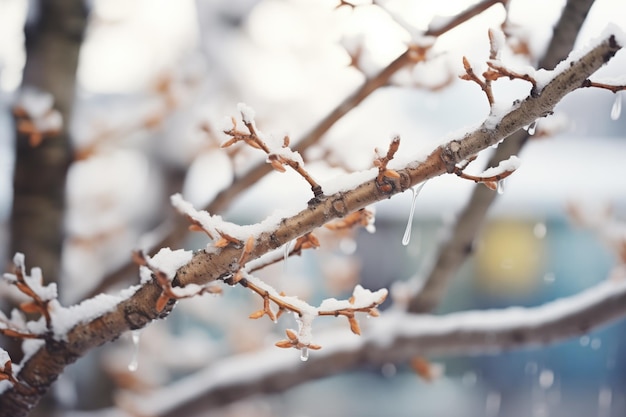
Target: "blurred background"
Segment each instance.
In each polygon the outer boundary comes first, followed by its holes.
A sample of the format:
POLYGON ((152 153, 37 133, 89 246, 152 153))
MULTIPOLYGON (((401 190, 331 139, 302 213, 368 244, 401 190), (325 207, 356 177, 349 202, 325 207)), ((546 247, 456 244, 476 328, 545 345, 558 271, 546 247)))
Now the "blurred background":
MULTIPOLYGON (((402 52, 414 31, 426 30, 432 20, 455 15, 473 3, 459 0, 442 2, 400 0, 336 8, 337 1, 275 0, 87 0, 89 18, 79 60, 76 95, 70 127, 76 160, 68 172, 61 297, 68 306, 85 298, 109 273, 128 260, 130 251, 143 247, 145 236, 170 212, 168 195, 179 191, 198 208, 207 204, 236 177, 265 158, 252 149, 230 154, 219 146, 240 101, 255 108, 257 125, 264 133, 298 139, 363 82, 402 52)), ((523 163, 505 184, 476 243, 477 253, 464 264, 437 312, 536 305, 576 293, 608 278, 618 259, 594 228, 578 224, 568 214, 568 206, 589 214, 590 219, 624 218, 626 207, 626 119, 614 110, 624 94, 585 88, 565 98, 550 118, 538 122, 536 129, 555 133, 533 139, 519 156, 523 163)), ((626 416, 625 324, 620 322, 582 337, 547 348, 535 348, 489 356, 428 358, 442 367, 442 375, 431 382, 422 379, 408 366, 390 363, 379 369, 367 368, 295 387, 285 393, 245 400, 208 415, 249 416, 504 416, 626 416)), ((483 72, 489 52, 487 29, 503 24, 506 9, 499 3, 436 40, 429 63, 401 73, 341 119, 305 156, 308 170, 324 185, 343 172, 370 169, 376 147, 384 150, 395 133, 402 137, 398 159, 406 161, 428 152, 443 141, 479 125, 490 111, 484 95, 475 84, 458 79, 464 55, 483 72)), ((247 319, 261 302, 242 288, 226 288, 223 297, 204 296, 181 302, 169 319, 100 349, 77 363, 57 382, 53 394, 60 406, 57 416, 103 415, 71 411, 106 409, 110 413, 120 391, 144 392, 186 376, 225 357, 272 345, 283 331, 270 322, 247 319)), ((259 273, 278 289, 315 303, 327 297, 345 297, 358 282, 371 289, 390 287, 396 282, 422 279, 474 184, 446 175, 428 182, 418 197, 409 245, 402 244, 412 199, 409 192, 376 205, 376 233, 361 231, 339 237, 322 234, 322 248, 259 273)), ((25 0, 0 0, 0 249, 7 260, 15 139, 11 109, 18 97, 25 57, 23 27, 36 13, 25 0)), ((298 174, 270 173, 219 214, 240 225, 258 222, 276 210, 303 208, 311 193, 298 174)), ((545 49, 565 1, 510 1, 508 18, 529 50, 523 57, 503 52, 515 65, 535 65, 545 49)), ((575 44, 580 49, 599 36, 610 22, 626 31, 626 7, 621 0, 596 0, 575 44)), ((494 85, 496 101, 509 104, 528 95, 529 85, 522 81, 499 80, 494 85)), ((609 79, 626 75, 626 54, 622 51, 595 77, 609 79)), ((193 250, 204 247, 206 241, 194 233, 182 245, 193 250)), ((136 282, 133 277, 106 290, 112 291, 136 282)), ((479 168, 489 156, 489 149, 474 164, 479 168)))

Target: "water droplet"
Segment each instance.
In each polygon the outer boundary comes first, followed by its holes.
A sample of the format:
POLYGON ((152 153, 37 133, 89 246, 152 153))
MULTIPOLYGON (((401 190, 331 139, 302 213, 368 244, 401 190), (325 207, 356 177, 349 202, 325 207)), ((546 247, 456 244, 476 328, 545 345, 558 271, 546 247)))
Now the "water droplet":
POLYGON ((475 372, 469 371, 465 373, 464 373, 462 377, 462 382, 464 385, 471 386, 475 385, 477 382, 478 378, 475 372))
POLYGON ((357 244, 355 240, 351 238, 347 237, 342 239, 341 239, 339 243, 339 248, 343 254, 347 255, 351 255, 355 253, 357 248, 357 244))
POLYGON ((290 241, 285 244, 283 249, 284 251, 284 267, 286 267, 287 261, 292 247, 293 241, 290 241))
POLYGON ((611 119, 615 121, 618 120, 621 114, 622 102, 622 94, 618 93, 615 93, 615 98, 612 106, 610 115, 611 119))
POLYGON ((536 362, 528 362, 525 367, 525 372, 528 374, 533 374, 537 373, 538 369, 538 366, 536 362))
POLYGON ((502 195, 504 192, 504 185, 505 180, 501 180, 497 182, 497 186, 496 190, 498 194, 502 195))
POLYGON ((133 351, 131 359, 128 365, 128 369, 131 373, 137 371, 138 367, 139 346, 140 336, 140 330, 135 330, 131 332, 131 337, 133 345, 133 351))
POLYGON ((535 121, 528 126, 527 133, 531 136, 535 134, 537 122, 535 121))
POLYGON ((547 233, 547 228, 546 224, 542 222, 537 222, 533 228, 533 233, 537 239, 544 239, 547 233))
POLYGON ((553 385, 554 381, 554 372, 548 369, 544 369, 540 372, 539 377, 539 384, 541 388, 545 389, 549 388, 553 385))
POLYGON ((304 362, 308 360, 309 356, 309 351, 307 347, 304 347, 300 349, 300 360, 304 362))
POLYGON ((415 209, 416 205, 416 201, 417 197, 424 186, 426 182, 422 182, 419 186, 412 188, 412 200, 406 229, 402 239, 402 243, 405 247, 409 244, 411 236, 412 224, 415 209))
POLYGON ((535 417, 549 417, 549 410, 547 404, 543 403, 534 404, 533 407, 533 412, 532 416, 535 417))
POLYGON ((611 387, 603 386, 599 389, 598 398, 598 406, 600 410, 608 411, 611 407, 613 398, 611 387))
POLYGON ((601 347, 602 343, 600 339, 598 338, 593 338, 591 341, 590 345, 591 349, 596 350, 597 350, 601 347))
POLYGON ((586 335, 580 337, 579 341, 582 347, 583 346, 588 346, 590 342, 590 337, 586 335))
POLYGON ((555 274, 552 272, 547 272, 544 276, 544 281, 546 284, 550 284, 554 283, 555 279, 555 274))
POLYGON ((501 404, 501 393, 494 391, 492 391, 487 394, 485 406, 485 415, 488 417, 494 417, 499 415, 501 404))
POLYGON ((397 371, 397 370, 396 366, 392 363, 386 363, 382 365, 381 370, 382 375, 387 378, 390 378, 396 375, 397 371))

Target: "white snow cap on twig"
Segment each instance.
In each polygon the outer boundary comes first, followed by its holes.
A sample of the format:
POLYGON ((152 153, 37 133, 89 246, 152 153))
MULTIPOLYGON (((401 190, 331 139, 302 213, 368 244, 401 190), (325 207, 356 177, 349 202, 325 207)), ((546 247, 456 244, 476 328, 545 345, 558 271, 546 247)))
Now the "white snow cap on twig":
POLYGON ((237 104, 237 108, 240 113, 241 113, 243 121, 246 123, 254 123, 255 116, 256 114, 255 110, 251 107, 244 103, 241 102, 237 104))
MULTIPOLYGON (((158 253, 153 256, 145 259, 149 266, 162 272, 165 273, 169 280, 172 280, 175 276, 178 269, 189 262, 193 256, 193 252, 191 251, 180 249, 176 250, 172 250, 168 247, 160 249, 158 253)), ((146 267, 142 267, 142 283, 145 278, 144 274, 145 274, 144 270, 146 270, 149 277, 151 274, 150 270, 146 267)))
POLYGON ((483 177, 492 177, 496 176, 501 175, 507 172, 512 172, 518 169, 521 164, 521 160, 516 156, 512 156, 507 159, 500 162, 497 167, 492 167, 485 170, 480 176, 483 177))
MULTIPOLYGON (((57 298, 57 287, 55 283, 51 283, 47 285, 43 285, 43 278, 41 269, 38 267, 31 268, 30 276, 26 273, 25 264, 25 255, 19 252, 14 255, 13 262, 20 271, 23 276, 24 280, 30 289, 43 301, 49 301, 57 298)), ((5 273, 4 278, 11 282, 17 282, 17 275, 10 273, 5 273)))
POLYGON ((356 309, 365 308, 369 306, 378 305, 387 295, 387 289, 380 289, 374 292, 364 288, 360 285, 357 285, 353 292, 353 298, 350 300, 338 300, 334 298, 324 299, 318 308, 319 311, 335 311, 347 309, 356 309))

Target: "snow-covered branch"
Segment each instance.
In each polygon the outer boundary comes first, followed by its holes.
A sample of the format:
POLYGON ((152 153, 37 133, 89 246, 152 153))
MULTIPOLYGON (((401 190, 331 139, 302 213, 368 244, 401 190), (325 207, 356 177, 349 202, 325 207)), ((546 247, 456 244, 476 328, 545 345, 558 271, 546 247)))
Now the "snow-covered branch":
MULTIPOLYGON (((426 158, 412 162, 379 181, 377 169, 353 175, 333 183, 334 187, 324 186, 325 196, 313 200, 300 212, 227 234, 235 239, 220 247, 214 245, 192 254, 185 264, 165 273, 173 287, 184 287, 193 284, 202 286, 219 279, 226 279, 241 271, 243 260, 253 260, 337 218, 344 217, 371 204, 388 198, 432 177, 453 172, 458 164, 552 111, 553 107, 567 94, 582 85, 583 81, 610 59, 623 46, 623 36, 610 32, 597 44, 561 64, 555 71, 543 74, 541 86, 526 99, 498 113, 494 112, 479 128, 436 149, 426 158), (236 235, 245 231, 246 235, 236 235)), ((377 343, 370 338, 350 344, 369 344, 362 355, 346 358, 346 354, 340 355, 347 365, 369 360, 375 363, 385 355, 387 360, 401 360, 404 356, 413 354, 411 332, 436 325, 438 331, 421 340, 420 347, 426 355, 446 340, 446 334, 461 334, 463 342, 449 347, 451 353, 456 349, 474 350, 488 343, 492 348, 512 346, 529 340, 542 322, 554 337, 572 334, 573 330, 585 331, 597 316, 605 321, 615 316, 623 303, 624 286, 614 285, 597 291, 604 302, 582 310, 585 314, 569 311, 569 304, 555 304, 528 315, 531 320, 516 318, 519 311, 509 312, 510 323, 498 321, 501 315, 485 313, 477 323, 484 323, 470 332, 455 322, 463 317, 420 319, 416 318, 401 326, 394 320, 382 322, 392 330, 373 330, 377 343), (396 351, 387 351, 384 342, 385 332, 397 331, 396 351), (501 333, 500 338, 491 336, 486 340, 486 333, 501 333), (564 316, 563 310, 571 313, 566 320, 556 320, 564 316), (517 323, 517 328, 506 327, 517 323), (539 317, 545 315, 548 321, 539 317)), ((60 337, 47 338, 45 344, 22 363, 16 379, 33 390, 25 393, 11 388, 0 395, 0 416, 23 417, 68 364, 72 363, 92 348, 118 338, 124 331, 142 328, 153 320, 166 316, 176 299, 163 300, 164 286, 157 279, 151 279, 121 296, 116 304, 85 320, 79 320, 60 337)), ((293 381, 301 377, 291 369, 274 387, 285 387, 281 381, 293 381)), ((219 220, 207 213, 205 217, 212 224, 219 220)), ((584 301, 593 297, 580 295, 584 301)), ((236 397, 243 393, 235 390, 236 397)), ((222 392, 222 398, 229 397, 222 392)))
MULTIPOLYGON (((553 78, 540 90, 535 92, 520 103, 515 103, 509 108, 499 114, 492 114, 481 126, 460 138, 452 140, 436 149, 424 159, 411 162, 402 169, 396 169, 393 177, 385 177, 383 188, 377 177, 377 169, 362 173, 358 173, 335 182, 336 191, 331 194, 326 186, 328 195, 293 216, 268 222, 267 226, 279 224, 275 228, 255 229, 258 234, 251 255, 251 260, 287 243, 335 218, 343 217, 376 202, 390 197, 435 176, 455 172, 457 164, 472 157, 482 150, 501 141, 516 131, 551 113, 555 105, 568 93, 580 87, 585 79, 608 61, 622 47, 614 34, 609 34, 583 54, 577 53, 576 58, 563 61, 551 74, 553 78)), ((194 254, 192 261, 179 270, 178 278, 181 285, 192 283, 201 284, 233 273, 232 261, 240 258, 241 247, 232 244, 218 251, 200 251, 194 254), (207 274, 207 265, 213 266, 212 274, 207 274)))
POLYGON ((194 411, 218 407, 256 394, 281 391, 308 381, 351 369, 365 363, 372 365, 406 362, 417 356, 426 356, 494 354, 509 349, 548 345, 564 339, 581 335, 626 315, 626 281, 606 281, 571 297, 561 299, 536 307, 527 308, 513 307, 500 310, 472 311, 454 313, 442 316, 416 315, 395 311, 385 312, 377 320, 369 321, 364 336, 358 337, 338 329, 319 334, 319 338, 325 347, 304 363, 271 347, 263 351, 224 359, 206 369, 169 386, 146 395, 127 395, 120 400, 122 407, 141 415, 168 417, 190 414, 194 411))
MULTIPOLYGON (((415 313, 432 311, 439 303, 446 291, 449 282, 469 255, 473 252, 473 242, 484 221, 489 208, 499 195, 476 185, 468 202, 460 213, 456 222, 448 238, 442 244, 433 266, 425 280, 420 284, 417 292, 413 294, 408 303, 408 310, 415 313)), ((539 63, 538 68, 553 68, 564 59, 571 50, 593 2, 589 0, 568 0, 560 19, 554 29, 554 34, 544 56, 539 63)), ((505 141, 500 143, 496 151, 489 161, 488 166, 495 166, 514 155, 518 155, 530 137, 528 130, 518 130, 505 141)))

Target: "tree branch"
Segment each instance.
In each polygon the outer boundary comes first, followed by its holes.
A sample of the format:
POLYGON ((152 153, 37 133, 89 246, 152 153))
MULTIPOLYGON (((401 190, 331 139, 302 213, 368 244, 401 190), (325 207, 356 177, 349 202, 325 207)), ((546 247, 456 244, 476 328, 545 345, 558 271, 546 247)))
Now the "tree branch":
MULTIPOLYGON (((478 184, 474 188, 469 201, 460 214, 450 235, 446 242, 441 245, 438 256, 431 271, 425 279, 418 292, 409 300, 408 311, 418 313, 431 311, 437 306, 444 295, 450 281, 467 258, 473 251, 473 242, 483 224, 487 211, 498 195, 478 184)), ((553 68, 566 57, 573 47, 575 40, 594 0, 569 0, 566 5, 559 21, 555 27, 554 34, 544 57, 539 63, 539 68, 553 68)), ((520 129, 499 146, 487 166, 497 166, 499 162, 519 153, 529 138, 526 130, 520 129)))
POLYGON ((324 347, 304 363, 271 347, 262 351, 224 359, 200 372, 147 395, 127 395, 120 401, 122 408, 144 415, 167 417, 189 415, 228 404, 253 395, 281 392, 299 384, 355 368, 363 364, 378 366, 388 363, 402 363, 418 356, 469 355, 492 354, 512 349, 549 345, 564 339, 579 336, 599 327, 626 316, 626 282, 605 281, 576 295, 554 301, 537 307, 459 312, 442 316, 416 315, 399 312, 385 312, 375 321, 370 320, 364 336, 358 337, 334 329, 318 335, 324 347))
MULTIPOLYGON (((375 76, 365 80, 362 86, 336 106, 332 111, 321 120, 303 137, 299 139, 293 150, 303 155, 306 150, 315 144, 342 118, 361 103, 375 91, 389 84, 392 77, 399 71, 412 63, 425 59, 423 55, 416 56, 414 49, 407 48, 404 52, 391 62, 375 76)), ((220 213, 242 192, 271 172, 272 168, 264 163, 260 163, 241 176, 235 179, 232 184, 220 192, 205 208, 210 213, 220 213)), ((422 35, 426 37, 437 37, 442 35, 483 12, 495 4, 507 2, 501 0, 483 0, 460 13, 443 26, 435 29, 429 29, 422 35)), ((115 284, 124 281, 134 270, 133 262, 128 262, 106 276, 97 287, 90 291, 87 297, 92 297, 115 284)), ((171 232, 155 245, 156 248, 178 245, 186 234, 186 223, 178 221, 174 221, 171 227, 171 232)))
MULTIPOLYGON (((618 44, 615 35, 609 35, 577 60, 562 63, 563 69, 555 73, 553 79, 540 91, 536 92, 500 118, 489 117, 477 130, 437 148, 422 161, 416 161, 397 171, 399 178, 389 179, 384 185, 392 185, 383 191, 376 180, 377 169, 366 173, 369 180, 356 182, 353 188, 331 194, 293 216, 284 219, 257 235, 248 260, 254 259, 336 218, 343 217, 372 203, 388 198, 432 177, 453 171, 455 165, 506 137, 515 131, 550 112, 556 103, 567 94, 579 87, 583 81, 610 59, 622 46, 618 44)), ((34 394, 20 392, 16 389, 8 389, 0 395, 0 417, 23 417, 67 365, 73 362, 94 347, 115 339, 128 330, 142 328, 152 320, 166 316, 175 301, 169 302, 162 313, 155 308, 163 290, 154 280, 150 280, 108 312, 90 321, 78 324, 68 332, 64 340, 50 339, 21 366, 17 379, 35 390, 34 394)), ((190 261, 176 271, 174 283, 183 286, 193 283, 203 285, 218 279, 230 276, 235 272, 232 264, 241 258, 242 248, 237 245, 229 245, 221 249, 203 250, 194 253, 190 261)))

